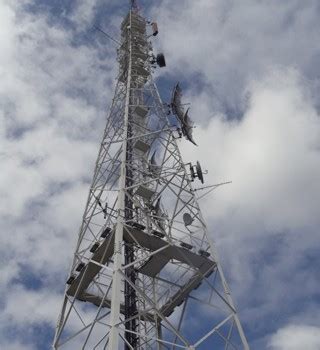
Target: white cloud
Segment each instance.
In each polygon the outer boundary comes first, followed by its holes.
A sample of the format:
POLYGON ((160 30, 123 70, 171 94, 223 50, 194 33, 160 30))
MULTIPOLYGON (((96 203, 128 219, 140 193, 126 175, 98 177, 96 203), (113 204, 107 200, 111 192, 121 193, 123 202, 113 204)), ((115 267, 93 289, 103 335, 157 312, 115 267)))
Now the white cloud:
POLYGON ((4 349, 9 350, 33 350, 33 347, 29 345, 24 344, 18 341, 11 341, 7 342, 0 342, 0 344, 4 349))
POLYGON ((289 325, 280 329, 271 337, 269 344, 269 348, 273 350, 302 350, 300 349, 309 350, 316 350, 320 349, 320 329, 319 327, 300 325, 289 325))
POLYGON ((243 93, 249 80, 262 77, 269 68, 275 65, 286 66, 293 66, 313 81, 315 76, 319 71, 316 61, 320 53, 320 47, 316 43, 320 33, 320 28, 318 24, 318 5, 316 1, 302 2, 297 0, 288 2, 269 1, 268 3, 249 0, 242 1, 206 0, 194 1, 190 0, 178 1, 163 0, 160 7, 158 2, 153 6, 152 15, 159 23, 159 36, 156 43, 163 50, 167 58, 167 73, 177 79, 201 78, 203 84, 199 85, 197 89, 208 89, 216 105, 220 105, 220 109, 235 113, 246 108, 243 104, 243 93))
POLYGON ((92 24, 95 14, 96 9, 97 11, 97 6, 101 0, 88 1, 86 0, 77 0, 74 5, 72 12, 72 14, 71 19, 77 24, 78 28, 82 29, 88 25, 92 24))
MULTIPOLYGON (((114 48, 96 43, 94 35, 89 46, 85 44, 74 44, 80 34, 64 28, 54 19, 44 12, 34 14, 27 12, 24 6, 28 2, 6 1, 0 3, 0 15, 1 23, 0 46, 2 53, 0 60, 1 85, 0 90, 0 151, 1 167, 0 178, 1 260, 1 273, 2 315, 0 319, 1 348, 16 350, 36 349, 40 340, 30 335, 34 326, 55 325, 62 300, 61 294, 76 241, 78 228, 85 203, 88 187, 105 122, 106 95, 110 94, 116 69, 109 60, 114 54, 114 48), (10 331, 27 325, 30 332, 17 332, 16 342, 10 340, 10 331), (38 282, 40 287, 33 290, 27 289, 38 282)), ((85 13, 86 9, 80 5, 75 10, 85 13)), ((85 2, 90 7, 93 3, 85 2)))
POLYGON ((5 319, 9 322, 12 322, 20 327, 27 326, 33 323, 37 323, 40 324, 44 322, 51 323, 55 323, 59 312, 61 299, 59 294, 54 295, 47 288, 40 291, 27 290, 22 287, 18 286, 14 288, 10 288, 10 295, 2 314, 1 319, 5 319), (24 295, 23 302, 16 302, 21 299, 21 295, 24 295))
MULTIPOLYGON (((242 306, 240 316, 248 322, 247 329, 254 325, 265 335, 267 331, 261 319, 280 319, 275 328, 298 315, 298 320, 310 320, 311 305, 301 305, 300 309, 290 310, 306 295, 312 296, 318 291, 313 267, 303 265, 310 251, 320 243, 317 232, 320 223, 318 217, 320 128, 318 115, 313 97, 317 83, 320 27, 314 1, 303 4, 299 1, 262 3, 226 1, 190 0, 175 2, 164 0, 157 7, 152 18, 158 20, 160 32, 155 44, 165 50, 168 67, 160 72, 170 78, 178 76, 190 82, 185 95, 185 100, 192 103, 191 114, 198 125, 194 135, 200 146, 195 148, 185 140, 181 142, 186 161, 199 159, 204 169, 208 169, 207 184, 228 180, 234 181, 202 202, 230 280, 236 303, 242 306)), ((22 5, 32 1, 5 1, 0 4, 0 78, 0 156, 2 169, 0 173, 1 219, 1 292, 5 294, 4 316, 0 320, 0 330, 7 326, 7 318, 11 319, 10 327, 27 321, 31 325, 43 322, 54 324, 61 301, 57 291, 62 288, 74 246, 98 147, 104 125, 104 111, 106 99, 110 101, 116 71, 114 46, 100 42, 92 46, 76 43, 80 30, 90 28, 100 2, 76 1, 68 18, 76 27, 76 32, 66 29, 43 13, 36 14, 26 13, 22 5), (38 291, 31 291, 22 286, 25 267, 47 285, 38 291)), ((286 339, 308 339, 310 346, 320 346, 313 340, 320 330, 307 326, 286 326, 274 334, 269 342, 273 350, 295 350, 286 339)), ((29 346, 17 341, 9 345, 4 336, 0 345, 9 350, 29 350, 29 346)), ((105 24, 113 27, 120 19, 116 16, 105 24)))

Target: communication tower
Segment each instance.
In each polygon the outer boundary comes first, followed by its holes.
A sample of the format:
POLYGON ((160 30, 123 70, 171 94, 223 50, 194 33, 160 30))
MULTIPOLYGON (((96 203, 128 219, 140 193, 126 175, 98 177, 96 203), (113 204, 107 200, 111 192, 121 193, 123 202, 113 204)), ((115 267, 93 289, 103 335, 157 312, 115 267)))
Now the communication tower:
POLYGON ((249 348, 216 253, 215 245, 210 242, 206 226, 198 204, 193 181, 204 181, 200 164, 183 163, 177 142, 190 142, 196 144, 192 134, 193 123, 182 101, 182 91, 179 83, 174 86, 171 101, 162 102, 152 76, 153 69, 166 66, 164 54, 153 54, 151 38, 159 33, 156 22, 148 21, 140 14, 135 1, 131 1, 130 10, 121 25, 121 38, 118 50, 119 72, 114 96, 104 132, 85 209, 69 277, 67 281, 62 309, 58 321, 53 345, 53 349, 88 349, 129 350, 200 349, 225 350, 249 348))

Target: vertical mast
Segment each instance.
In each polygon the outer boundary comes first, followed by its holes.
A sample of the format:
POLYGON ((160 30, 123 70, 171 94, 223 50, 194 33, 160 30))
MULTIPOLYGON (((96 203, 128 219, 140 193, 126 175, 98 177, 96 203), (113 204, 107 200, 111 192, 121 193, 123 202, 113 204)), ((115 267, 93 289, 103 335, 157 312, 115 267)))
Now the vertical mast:
MULTIPOLYGON (((132 222, 134 214, 133 202, 132 201, 133 194, 132 187, 134 181, 133 166, 133 143, 132 139, 135 135, 133 128, 133 118, 131 110, 128 109, 128 120, 127 137, 126 164, 127 168, 126 173, 126 178, 125 182, 127 190, 127 194, 125 198, 125 222, 132 222)), ((135 318, 131 319, 131 316, 137 314, 137 307, 136 292, 129 282, 125 281, 124 291, 125 297, 125 318, 129 320, 125 324, 125 338, 127 342, 125 345, 125 350, 130 350, 129 346, 135 349, 138 341, 138 337, 135 333, 137 330, 137 319, 135 318)), ((128 32, 129 65, 128 74, 128 84, 127 93, 129 97, 129 104, 130 106, 134 105, 135 91, 131 83, 132 53, 132 19, 134 7, 135 5, 133 0, 132 8, 130 12, 130 29, 128 32)), ((125 265, 133 263, 135 259, 135 254, 134 245, 130 243, 126 243, 124 250, 125 257, 124 261, 125 265)), ((136 273, 133 267, 127 269, 125 273, 127 277, 133 285, 135 285, 136 279, 136 273)))
MULTIPOLYGON (((120 190, 125 195, 119 198, 119 206, 118 210, 125 215, 121 218, 119 214, 115 239, 115 246, 121 246, 123 242, 123 234, 119 233, 124 230, 122 219, 126 225, 138 220, 137 213, 134 208, 132 199, 134 195, 132 188, 134 182, 138 180, 136 166, 142 167, 141 161, 137 158, 133 148, 133 140, 136 136, 137 128, 134 127, 135 123, 132 106, 143 104, 143 98, 140 91, 141 89, 137 76, 132 77, 132 67, 137 68, 137 62, 132 55, 135 50, 134 46, 138 41, 145 52, 147 43, 145 36, 145 20, 137 14, 137 6, 136 1, 131 1, 131 8, 122 28, 122 43, 123 57, 121 58, 123 66, 128 65, 128 69, 122 72, 127 76, 123 78, 126 84, 125 127, 124 131, 125 137, 122 150, 123 154, 122 167, 120 178, 120 190), (140 32, 136 29, 140 28, 140 32)), ((136 283, 137 274, 133 266, 125 270, 125 275, 127 279, 124 282, 124 315, 126 320, 125 325, 125 350, 136 349, 138 342, 138 338, 137 331, 138 321, 136 317, 131 317, 137 315, 137 296, 134 287, 136 283)), ((109 349, 116 349, 118 345, 118 341, 119 333, 116 325, 120 323, 120 304, 121 284, 117 283, 113 289, 113 297, 110 304, 115 305, 116 313, 111 313, 112 324, 109 349)), ((118 255, 119 259, 126 265, 134 264, 135 258, 135 250, 134 243, 125 242, 124 247, 124 259, 118 255)), ((120 269, 121 265, 114 264, 114 274, 117 274, 120 269)))
MULTIPOLYGON (((123 237, 124 223, 131 214, 128 207, 129 201, 125 191, 126 187, 129 185, 130 177, 130 173, 128 173, 128 164, 131 152, 129 139, 131 135, 130 119, 129 112, 131 89, 131 69, 132 65, 131 60, 131 35, 129 30, 127 40, 122 43, 122 45, 127 52, 128 68, 126 80, 126 92, 124 116, 124 139, 122 145, 121 170, 120 171, 117 219, 114 244, 114 257, 113 276, 112 287, 110 324, 111 328, 109 336, 109 350, 118 349, 119 345, 119 331, 118 327, 120 323, 121 283, 122 277, 120 272, 123 264, 123 237)), ((127 262, 129 253, 126 247, 124 252, 125 258, 127 262)), ((125 302, 126 312, 129 302, 128 297, 126 297, 125 302)), ((128 16, 131 22, 131 10, 128 16)), ((125 287, 125 292, 127 292, 127 283, 125 287)))

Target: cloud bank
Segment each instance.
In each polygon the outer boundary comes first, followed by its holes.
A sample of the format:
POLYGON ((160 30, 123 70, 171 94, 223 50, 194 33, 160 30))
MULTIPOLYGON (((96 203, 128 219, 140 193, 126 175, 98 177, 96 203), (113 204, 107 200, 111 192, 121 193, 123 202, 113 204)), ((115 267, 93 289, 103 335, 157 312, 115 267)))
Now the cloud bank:
MULTIPOLYGON (((207 185, 232 179, 232 184, 220 188, 200 201, 216 244, 252 349, 291 350, 300 349, 315 350, 319 348, 319 310, 318 273, 320 240, 318 235, 319 219, 318 211, 320 159, 320 130, 318 94, 319 80, 319 8, 317 1, 281 3, 277 2, 187 0, 175 2, 164 0, 146 5, 148 17, 158 20, 160 34, 155 40, 155 47, 166 54, 168 67, 160 72, 162 95, 169 95, 167 91, 179 78, 185 88, 185 100, 191 103, 191 114, 197 125, 195 134, 199 147, 194 147, 183 139, 180 143, 186 162, 200 160, 203 168, 208 169, 207 185)), ((115 46, 92 32, 92 24, 98 24, 114 33, 121 16, 125 13, 126 2, 76 1, 68 7, 45 1, 5 1, 0 3, 0 77, 0 155, 2 167, 0 174, 0 217, 1 221, 0 274, 1 309, 0 326, 0 347, 10 350, 49 349, 62 298, 62 294, 104 124, 106 105, 110 103, 117 70, 115 63, 115 46)))
POLYGON ((320 348, 320 328, 310 326, 306 326, 288 325, 288 326, 276 332, 276 333, 271 339, 270 344, 270 348, 274 350, 296 350, 301 349, 312 350, 320 348))

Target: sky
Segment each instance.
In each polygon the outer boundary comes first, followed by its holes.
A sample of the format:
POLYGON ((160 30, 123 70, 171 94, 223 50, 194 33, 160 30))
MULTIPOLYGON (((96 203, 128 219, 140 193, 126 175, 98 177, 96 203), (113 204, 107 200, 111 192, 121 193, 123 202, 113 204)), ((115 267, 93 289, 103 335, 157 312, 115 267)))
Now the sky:
MULTIPOLYGON (((320 350, 320 344, 319 234, 320 162, 320 105, 318 96, 320 89, 320 4, 318 0, 263 1, 257 0, 171 0, 140 1, 140 6, 147 17, 158 22, 159 35, 153 39, 155 50, 166 55, 167 67, 155 72, 162 98, 167 102, 174 82, 180 81, 184 91, 184 100, 191 103, 190 114, 196 125, 194 133, 198 148, 182 139, 179 145, 187 162, 199 160, 206 171, 206 185, 231 181, 200 201, 211 235, 214 240, 245 331, 252 349, 273 350, 320 350)), ((120 36, 118 27, 128 8, 128 0, 1 0, 0 5, 0 218, 1 222, 0 239, 0 348, 7 350, 44 350, 50 347, 89 186, 117 74, 116 45, 92 27, 98 26, 116 38, 120 36)))

